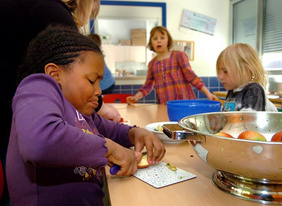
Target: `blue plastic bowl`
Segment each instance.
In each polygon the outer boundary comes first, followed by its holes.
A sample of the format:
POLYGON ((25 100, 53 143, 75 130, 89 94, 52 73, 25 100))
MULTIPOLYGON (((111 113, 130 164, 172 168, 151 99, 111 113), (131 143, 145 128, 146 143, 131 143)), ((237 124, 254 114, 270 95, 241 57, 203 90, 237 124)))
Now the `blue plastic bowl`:
POLYGON ((168 116, 170 121, 178 121, 184 117, 196 114, 213 112, 217 112, 221 111, 221 102, 217 101, 207 100, 174 100, 172 101, 168 101, 167 104, 167 108, 168 116))

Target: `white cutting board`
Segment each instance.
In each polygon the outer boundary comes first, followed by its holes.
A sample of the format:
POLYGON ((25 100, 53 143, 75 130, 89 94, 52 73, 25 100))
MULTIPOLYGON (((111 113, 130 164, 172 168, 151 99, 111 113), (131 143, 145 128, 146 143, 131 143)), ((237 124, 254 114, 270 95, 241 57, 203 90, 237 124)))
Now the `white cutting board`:
POLYGON ((156 188, 160 188, 163 187, 177 183, 191 179, 196 177, 197 176, 193 174, 178 168, 177 168, 176 172, 169 169, 166 165, 168 163, 162 162, 159 163, 155 165, 152 165, 146 168, 140 169, 134 174, 132 175, 139 179, 156 188))

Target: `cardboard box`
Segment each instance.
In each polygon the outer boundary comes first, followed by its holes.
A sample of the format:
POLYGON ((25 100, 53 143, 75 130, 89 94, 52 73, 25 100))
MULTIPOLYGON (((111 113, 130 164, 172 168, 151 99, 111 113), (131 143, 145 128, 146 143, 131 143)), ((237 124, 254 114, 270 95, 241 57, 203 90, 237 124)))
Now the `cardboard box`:
POLYGON ((146 40, 146 29, 132 29, 131 32, 131 38, 145 38, 146 40))
POLYGON ((119 45, 131 45, 131 39, 120 39, 119 43, 121 44, 119 45))
POLYGON ((147 42, 146 43, 146 38, 139 38, 135 37, 137 38, 132 38, 132 45, 135 46, 146 46, 147 42))
POLYGON ((146 41, 146 29, 132 29, 131 32, 131 38, 132 42, 131 42, 133 46, 146 46, 147 42, 146 41))

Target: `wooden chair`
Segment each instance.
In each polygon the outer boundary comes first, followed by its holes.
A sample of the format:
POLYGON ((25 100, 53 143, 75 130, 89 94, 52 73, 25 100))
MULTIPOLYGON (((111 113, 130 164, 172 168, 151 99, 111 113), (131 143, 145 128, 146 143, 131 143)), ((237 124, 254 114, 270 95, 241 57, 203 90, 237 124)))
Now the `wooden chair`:
POLYGON ((103 99, 104 103, 127 103, 126 97, 127 98, 129 96, 134 96, 131 94, 105 94, 104 96, 103 94, 103 99))

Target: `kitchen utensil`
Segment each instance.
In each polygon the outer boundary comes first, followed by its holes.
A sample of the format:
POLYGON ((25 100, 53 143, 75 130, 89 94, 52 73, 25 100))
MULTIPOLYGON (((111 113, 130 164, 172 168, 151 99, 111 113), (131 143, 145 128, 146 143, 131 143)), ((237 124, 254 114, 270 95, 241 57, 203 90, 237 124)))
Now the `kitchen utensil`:
POLYGON ((149 167, 142 169, 138 169, 138 171, 134 174, 132 175, 139 179, 156 188, 159 188, 174 184, 188 180, 196 177, 196 175, 175 167, 175 170, 171 170, 167 165, 167 163, 163 162, 161 162, 155 165, 150 165, 149 167))
MULTIPOLYGON (((115 164, 110 168, 110 174, 115 175, 116 175, 116 174, 121 168, 119 165, 115 164)), ((147 151, 143 151, 142 154, 142 155, 146 155, 147 153, 147 151)))
POLYGON ((145 126, 145 130, 146 129, 150 131, 156 136, 164 143, 182 143, 179 141, 175 141, 171 139, 165 134, 162 132, 164 131, 158 130, 158 126, 162 127, 165 124, 169 124, 176 125, 177 127, 178 122, 154 122, 156 123, 152 123, 145 126))
POLYGON ((221 102, 217 101, 207 100, 175 100, 171 101, 167 101, 167 108, 168 116, 170 121, 178 121, 182 118, 191 115, 202 113, 215 112, 219 112, 221 109, 221 102))
POLYGON ((182 118, 178 123, 187 133, 185 138, 179 131, 169 131, 169 125, 164 125, 164 132, 175 140, 180 139, 187 139, 199 157, 209 165, 217 170, 213 175, 212 180, 215 185, 220 189, 228 193, 244 199, 264 203, 282 203, 282 142, 270 142, 271 136, 282 129, 282 114, 278 112, 214 112, 189 116, 182 118), (224 137, 215 135, 217 132, 226 132, 230 134, 234 137, 238 137, 240 133, 247 130, 253 130, 258 132, 265 136, 268 141, 255 141, 224 137))
POLYGON ((118 165, 114 164, 110 169, 110 174, 115 175, 116 175, 116 173, 122 168, 118 165))

